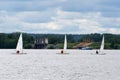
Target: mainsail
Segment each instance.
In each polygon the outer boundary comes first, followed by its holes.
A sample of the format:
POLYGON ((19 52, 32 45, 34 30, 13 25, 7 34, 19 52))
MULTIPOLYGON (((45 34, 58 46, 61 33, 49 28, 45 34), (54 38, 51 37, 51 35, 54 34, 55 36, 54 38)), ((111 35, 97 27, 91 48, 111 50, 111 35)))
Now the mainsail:
POLYGON ((64 47, 62 51, 61 50, 61 54, 67 54, 69 53, 66 53, 67 47, 67 39, 65 34, 64 45, 64 47))
POLYGON ((64 45, 64 50, 68 49, 67 48, 67 39, 65 34, 64 45))
POLYGON ((104 36, 103 36, 100 49, 99 53, 103 53, 104 47, 104 36))
POLYGON ((22 33, 21 33, 18 41, 16 49, 16 53, 23 53, 23 44, 22 33))

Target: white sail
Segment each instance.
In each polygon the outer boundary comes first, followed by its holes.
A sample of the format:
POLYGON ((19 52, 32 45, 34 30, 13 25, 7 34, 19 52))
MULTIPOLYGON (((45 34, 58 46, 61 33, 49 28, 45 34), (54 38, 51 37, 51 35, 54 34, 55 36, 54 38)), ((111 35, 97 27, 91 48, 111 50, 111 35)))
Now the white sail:
POLYGON ((21 33, 17 44, 16 51, 18 53, 23 53, 23 44, 22 33, 21 33))
POLYGON ((64 50, 68 49, 67 48, 67 39, 65 34, 64 45, 64 50))
POLYGON ((104 36, 103 36, 100 49, 99 53, 103 53, 104 47, 104 36))
POLYGON ((67 38, 65 34, 64 42, 64 46, 63 51, 62 49, 60 53, 57 54, 68 54, 70 53, 66 52, 67 48, 67 38))

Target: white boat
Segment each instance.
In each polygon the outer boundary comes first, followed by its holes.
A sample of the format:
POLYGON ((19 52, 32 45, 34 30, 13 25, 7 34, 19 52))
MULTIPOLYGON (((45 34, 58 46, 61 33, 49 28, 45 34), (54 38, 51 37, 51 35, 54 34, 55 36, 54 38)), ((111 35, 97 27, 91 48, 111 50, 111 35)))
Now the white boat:
POLYGON ((67 51, 67 38, 65 34, 64 45, 63 51, 62 49, 60 54, 68 54, 67 51))
POLYGON ((96 54, 100 54, 103 55, 105 54, 104 51, 104 36, 103 36, 101 44, 99 51, 100 52, 96 52, 96 54))
POLYGON ((23 44, 22 33, 21 33, 16 47, 16 53, 19 54, 23 54, 23 44))

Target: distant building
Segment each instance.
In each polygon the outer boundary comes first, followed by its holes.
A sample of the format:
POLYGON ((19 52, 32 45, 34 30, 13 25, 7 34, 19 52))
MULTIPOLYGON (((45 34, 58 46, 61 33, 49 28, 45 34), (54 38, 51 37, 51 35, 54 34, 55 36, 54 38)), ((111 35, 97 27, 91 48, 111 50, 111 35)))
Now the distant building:
POLYGON ((35 38, 34 44, 34 48, 37 49, 45 49, 48 44, 48 38, 37 38, 36 40, 35 38))

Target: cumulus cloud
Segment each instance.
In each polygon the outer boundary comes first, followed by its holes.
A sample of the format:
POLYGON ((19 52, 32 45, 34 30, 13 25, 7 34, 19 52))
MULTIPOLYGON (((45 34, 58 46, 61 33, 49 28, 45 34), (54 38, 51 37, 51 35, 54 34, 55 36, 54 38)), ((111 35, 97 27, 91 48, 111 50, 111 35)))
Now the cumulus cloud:
POLYGON ((119 5, 114 5, 119 3, 119 1, 111 0, 112 1, 106 0, 102 0, 104 1, 98 0, 88 0, 84 1, 78 0, 37 0, 10 0, 12 1, 6 0, 0 0, 0 31, 3 32, 9 32, 22 31, 26 32, 43 33, 80 33, 84 34, 91 33, 109 33, 120 34, 119 29, 120 31, 120 22, 119 9, 119 5))

